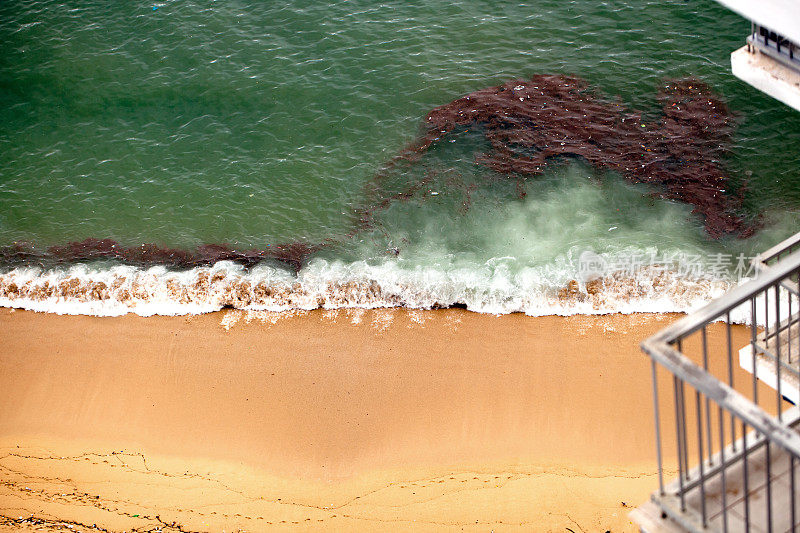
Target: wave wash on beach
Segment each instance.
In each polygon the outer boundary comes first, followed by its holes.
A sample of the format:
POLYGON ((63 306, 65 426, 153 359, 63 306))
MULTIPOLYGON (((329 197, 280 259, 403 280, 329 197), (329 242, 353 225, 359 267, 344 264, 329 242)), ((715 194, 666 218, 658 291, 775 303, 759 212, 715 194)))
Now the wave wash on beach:
POLYGON ((738 240, 753 234, 756 224, 742 214, 742 184, 731 184, 721 160, 730 140, 732 121, 726 105, 698 80, 668 81, 657 95, 662 117, 653 121, 593 92, 584 81, 576 77, 540 75, 471 93, 427 113, 422 135, 394 157, 363 186, 363 200, 351 210, 352 229, 314 243, 292 242, 241 251, 226 245, 204 245, 192 250, 146 245, 128 247, 109 239, 89 239, 43 248, 28 242, 0 248, 0 260, 6 267, 0 275, 0 305, 60 313, 110 315, 132 312, 143 315, 201 313, 228 307, 271 310, 403 306, 418 308, 460 307, 490 313, 522 312, 533 315, 651 311, 686 311, 725 291, 733 282, 732 272, 743 263, 729 253, 712 255, 715 239, 738 240))

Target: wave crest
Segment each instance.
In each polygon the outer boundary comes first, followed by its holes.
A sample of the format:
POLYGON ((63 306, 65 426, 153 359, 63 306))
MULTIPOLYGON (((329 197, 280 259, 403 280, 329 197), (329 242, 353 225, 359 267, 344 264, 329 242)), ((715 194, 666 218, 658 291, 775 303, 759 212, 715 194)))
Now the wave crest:
POLYGON ((0 275, 0 306, 59 313, 110 316, 134 313, 142 316, 196 314, 227 308, 276 311, 347 308, 403 307, 425 309, 459 306, 474 311, 498 314, 517 312, 535 315, 601 314, 615 312, 688 312, 730 289, 733 283, 729 280, 679 276, 675 271, 644 267, 633 273, 618 271, 587 281, 572 279, 564 272, 556 274, 532 267, 527 267, 514 272, 505 265, 488 263, 476 268, 407 268, 392 260, 374 266, 363 262, 348 263, 314 260, 295 276, 282 269, 261 265, 248 270, 229 261, 177 273, 160 266, 147 269, 128 266, 97 268, 81 265, 60 269, 17 268, 0 275))

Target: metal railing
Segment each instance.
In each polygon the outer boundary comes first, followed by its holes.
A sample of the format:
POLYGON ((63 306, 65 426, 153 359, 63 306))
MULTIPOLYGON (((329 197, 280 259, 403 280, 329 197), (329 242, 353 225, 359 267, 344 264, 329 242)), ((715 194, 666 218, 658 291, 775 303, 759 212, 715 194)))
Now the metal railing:
POLYGON ((748 49, 751 47, 767 55, 796 70, 800 70, 800 58, 798 54, 800 47, 795 43, 768 28, 751 23, 751 32, 747 39, 748 49))
POLYGON ((773 264, 794 251, 800 249, 800 232, 783 241, 756 256, 753 260, 757 267, 757 273, 769 268, 769 265, 773 264))
POLYGON ((800 505, 796 491, 795 466, 800 467, 800 435, 795 430, 800 412, 787 398, 797 403, 800 393, 797 360, 800 353, 800 326, 797 317, 800 306, 796 282, 800 265, 800 233, 756 257, 758 276, 645 340, 640 347, 651 357, 657 458, 659 466, 659 489, 652 498, 664 513, 688 531, 795 531, 800 505), (665 474, 677 470, 677 479, 666 485, 665 474), (736 361, 752 369, 752 375, 743 372, 736 361))

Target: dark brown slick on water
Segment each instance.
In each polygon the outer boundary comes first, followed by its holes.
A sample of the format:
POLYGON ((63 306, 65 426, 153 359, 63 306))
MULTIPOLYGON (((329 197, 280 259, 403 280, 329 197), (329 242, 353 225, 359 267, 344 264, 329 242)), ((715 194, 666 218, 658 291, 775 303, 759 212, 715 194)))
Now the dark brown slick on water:
MULTIPOLYGON (((426 117, 424 134, 395 159, 414 160, 436 143, 456 130, 476 124, 481 126, 492 150, 478 156, 477 161, 503 176, 522 181, 541 174, 552 160, 567 157, 581 158, 597 168, 616 171, 632 182, 653 185, 658 196, 687 203, 693 206, 693 213, 702 217, 707 232, 713 239, 728 235, 749 236, 755 228, 742 217, 742 186, 734 193, 721 161, 730 143, 733 126, 732 116, 725 103, 704 83, 695 79, 684 79, 667 82, 656 95, 662 111, 660 121, 653 123, 644 122, 641 113, 626 111, 620 104, 600 97, 581 78, 559 75, 536 75, 529 79, 511 80, 501 85, 473 92, 434 109, 426 117)), ((520 196, 525 190, 519 186, 520 196)))

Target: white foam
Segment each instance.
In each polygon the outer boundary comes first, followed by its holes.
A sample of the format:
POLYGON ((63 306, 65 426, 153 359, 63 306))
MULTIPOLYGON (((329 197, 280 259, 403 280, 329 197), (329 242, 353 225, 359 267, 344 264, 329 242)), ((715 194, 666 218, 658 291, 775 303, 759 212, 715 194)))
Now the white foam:
POLYGON ((719 296, 733 285, 729 280, 681 277, 674 271, 643 268, 628 274, 617 272, 588 287, 566 257, 543 266, 521 266, 511 257, 496 258, 479 264, 460 261, 452 256, 450 261, 428 266, 407 263, 398 257, 372 263, 366 261, 346 262, 315 259, 295 276, 285 270, 262 264, 247 270, 232 262, 220 262, 211 267, 175 272, 162 267, 145 269, 128 266, 98 267, 79 265, 59 269, 18 268, 0 275, 0 306, 63 314, 111 316, 133 313, 141 316, 199 314, 230 307, 246 310, 283 311, 298 309, 372 308, 402 306, 419 309, 462 305, 473 311, 496 314, 519 312, 534 316, 647 312, 688 312, 719 296))

